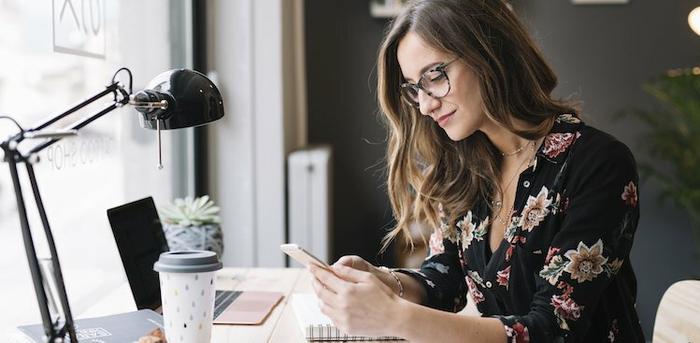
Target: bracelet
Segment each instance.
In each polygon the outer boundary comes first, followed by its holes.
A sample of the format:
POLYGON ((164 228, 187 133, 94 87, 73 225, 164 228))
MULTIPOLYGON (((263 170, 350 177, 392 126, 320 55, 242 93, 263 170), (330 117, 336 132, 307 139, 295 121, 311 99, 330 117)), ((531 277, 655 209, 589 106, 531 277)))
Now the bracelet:
POLYGON ((387 271, 395 280, 398 285, 399 289, 399 297, 403 298, 404 294, 404 289, 401 281, 397 275, 396 275, 395 271, 384 266, 381 266, 380 269, 387 271))

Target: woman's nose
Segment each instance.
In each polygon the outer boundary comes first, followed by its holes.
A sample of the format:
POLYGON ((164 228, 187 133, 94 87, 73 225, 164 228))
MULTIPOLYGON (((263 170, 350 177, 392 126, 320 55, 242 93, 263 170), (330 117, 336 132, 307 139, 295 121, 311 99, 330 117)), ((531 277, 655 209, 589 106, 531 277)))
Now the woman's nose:
POLYGON ((419 107, 421 114, 426 115, 430 115, 434 111, 440 106, 440 100, 435 98, 431 96, 423 90, 419 90, 418 97, 419 107))

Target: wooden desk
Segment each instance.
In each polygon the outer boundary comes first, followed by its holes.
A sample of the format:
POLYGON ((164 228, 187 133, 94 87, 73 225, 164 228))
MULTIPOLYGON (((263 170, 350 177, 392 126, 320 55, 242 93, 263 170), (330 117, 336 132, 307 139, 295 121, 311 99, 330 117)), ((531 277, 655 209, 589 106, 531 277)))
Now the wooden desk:
POLYGON ((228 325, 214 325, 212 336, 212 343, 257 342, 279 342, 288 343, 305 342, 304 338, 289 300, 289 295, 293 293, 312 293, 311 276, 306 270, 297 268, 277 268, 273 269, 257 268, 225 268, 217 274, 217 288, 227 290, 258 290, 283 292, 285 296, 262 325, 254 326, 228 325))
MULTIPOLYGON (((285 296, 261 325, 214 325, 212 333, 212 343, 252 343, 265 342, 302 343, 306 342, 288 298, 293 293, 312 293, 311 274, 304 269, 296 268, 224 268, 217 273, 216 289, 229 290, 280 291, 285 296)), ((125 301, 132 298, 128 284, 124 283, 115 291, 105 295, 98 304, 80 313, 80 317, 93 317, 132 311, 136 309, 132 301, 125 301)), ((3 342, 25 343, 28 341, 15 329, 3 342)), ((386 343, 391 341, 380 341, 386 343)))
POLYGON ((212 342, 219 343, 250 342, 306 342, 298 325, 290 304, 288 303, 289 295, 295 292, 312 292, 309 273, 302 269, 296 268, 277 268, 273 269, 261 268, 224 268, 217 275, 217 288, 224 290, 236 290, 277 291, 282 292, 285 296, 266 319, 262 325, 245 326, 241 325, 214 325, 212 335, 212 342))

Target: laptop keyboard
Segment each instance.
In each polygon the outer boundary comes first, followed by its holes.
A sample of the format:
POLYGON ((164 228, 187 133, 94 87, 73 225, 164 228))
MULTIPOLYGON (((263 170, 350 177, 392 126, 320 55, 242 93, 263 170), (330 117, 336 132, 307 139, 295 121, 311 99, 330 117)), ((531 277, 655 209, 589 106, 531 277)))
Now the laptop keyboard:
POLYGON ((215 295, 214 310, 214 314, 213 318, 215 319, 228 308, 229 305, 233 303, 238 296, 243 292, 241 291, 221 291, 217 290, 215 295))

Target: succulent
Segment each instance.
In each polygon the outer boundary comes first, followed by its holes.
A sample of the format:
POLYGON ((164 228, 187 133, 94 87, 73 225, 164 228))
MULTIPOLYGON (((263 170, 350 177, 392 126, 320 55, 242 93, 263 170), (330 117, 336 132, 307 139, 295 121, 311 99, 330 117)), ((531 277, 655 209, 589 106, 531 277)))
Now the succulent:
POLYGON ((218 213, 220 210, 209 197, 206 195, 198 198, 186 197, 183 199, 178 198, 174 200, 174 204, 170 204, 160 207, 159 212, 164 223, 173 225, 177 225, 185 227, 196 226, 201 226, 211 224, 217 224, 221 221, 218 213))

